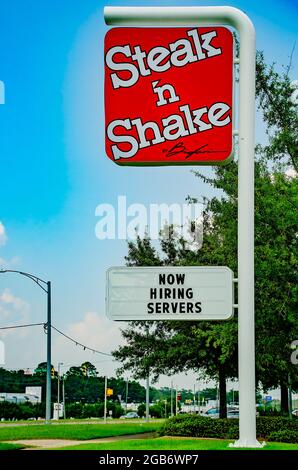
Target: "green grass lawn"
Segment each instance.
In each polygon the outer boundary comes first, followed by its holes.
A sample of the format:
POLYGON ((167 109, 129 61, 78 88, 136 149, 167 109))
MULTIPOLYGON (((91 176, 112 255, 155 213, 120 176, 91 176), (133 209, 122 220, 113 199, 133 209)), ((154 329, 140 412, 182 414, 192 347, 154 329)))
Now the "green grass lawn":
MULTIPOLYGON (((67 418, 69 419, 52 420, 51 423, 52 425, 73 424, 85 424, 89 423, 96 424, 96 423, 100 424, 104 424, 103 418, 90 419, 90 418, 79 419, 67 418)), ((29 420, 7 421, 0 421, 0 429, 4 426, 15 426, 20 424, 25 425, 34 425, 32 426, 41 425, 45 425, 43 418, 42 420, 29 420)), ((144 423, 144 419, 134 419, 130 420, 116 419, 108 419, 108 424, 114 424, 135 423, 133 424, 140 423, 144 423)), ((155 419, 150 422, 164 422, 165 419, 155 419)))
POLYGON ((4 443, 0 443, 0 451, 5 450, 18 450, 24 448, 24 446, 17 444, 4 443))
POLYGON ((25 439, 69 439, 82 440, 133 434, 155 431, 160 428, 163 422, 141 423, 129 423, 107 424, 80 424, 38 425, 34 426, 30 425, 26 426, 6 426, 0 427, 0 441, 5 441, 25 439))
MULTIPOLYGON (((77 446, 70 446, 57 449, 60 450, 242 450, 228 447, 228 444, 234 441, 222 440, 216 440, 185 438, 179 438, 161 437, 161 438, 141 440, 120 441, 116 442, 97 444, 84 444, 77 446)), ((262 448, 257 450, 298 450, 298 444, 274 443, 269 442, 262 448)))

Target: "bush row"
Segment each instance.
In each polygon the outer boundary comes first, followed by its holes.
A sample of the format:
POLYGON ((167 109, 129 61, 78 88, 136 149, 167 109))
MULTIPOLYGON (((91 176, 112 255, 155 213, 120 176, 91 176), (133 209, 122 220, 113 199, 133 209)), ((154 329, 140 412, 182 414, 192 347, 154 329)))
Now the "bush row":
POLYGON ((45 415, 45 404, 21 403, 20 404, 3 401, 4 402, 0 402, 0 418, 7 420, 13 420, 13 419, 17 420, 33 418, 44 417, 45 415))
MULTIPOLYGON (((89 404, 88 403, 84 404, 80 402, 76 403, 66 404, 66 417, 68 418, 72 417, 73 418, 81 419, 95 417, 104 417, 104 403, 102 402, 95 403, 89 404)), ((110 411, 112 412, 112 418, 118 418, 124 414, 124 410, 119 404, 114 402, 108 401, 107 406, 108 416, 110 411)))
MULTIPOLYGON (((178 415, 168 419, 164 424, 160 431, 160 435, 211 438, 237 439, 239 435, 238 427, 239 423, 238 419, 214 419, 207 417, 203 417, 195 415, 178 415)), ((284 417, 257 417, 257 437, 273 441, 288 442, 298 442, 298 419, 292 419, 284 417)))

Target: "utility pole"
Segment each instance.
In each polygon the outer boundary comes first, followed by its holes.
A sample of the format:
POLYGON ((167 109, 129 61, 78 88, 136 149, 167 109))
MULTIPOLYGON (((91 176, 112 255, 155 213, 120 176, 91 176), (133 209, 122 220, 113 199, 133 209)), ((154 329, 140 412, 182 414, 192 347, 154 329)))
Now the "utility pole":
POLYGON ((59 362, 58 365, 58 376, 57 380, 58 378, 57 384, 58 388, 57 393, 58 411, 58 421, 60 418, 60 366, 64 364, 59 362))
POLYGON ((171 381, 171 417, 174 415, 173 410, 173 381, 171 381))
POLYGON ((128 378, 126 381, 126 414, 128 410, 128 378))
POLYGON ((149 371, 146 380, 146 422, 149 422, 149 394, 150 390, 149 377, 149 371))
POLYGON ((66 411, 65 404, 66 406, 65 401, 65 379, 63 375, 62 380, 62 386, 63 402, 63 415, 65 421, 66 418, 66 411))
POLYGON ((194 411, 194 415, 196 412, 196 395, 195 395, 196 393, 195 388, 196 388, 194 383, 193 391, 193 395, 194 411))
POLYGON ((106 425, 107 419, 107 376, 105 376, 104 395, 104 422, 106 425))
POLYGON ((58 421, 60 417, 60 363, 58 363, 58 369, 57 386, 57 396, 58 412, 58 421))
POLYGON ((175 411, 175 415, 177 415, 178 401, 178 394, 177 385, 176 387, 176 402, 175 411))
POLYGON ((293 411, 292 394, 292 384, 291 379, 289 374, 288 379, 289 384, 288 391, 288 400, 289 416, 292 420, 293 416, 292 411, 293 411))
MULTIPOLYGON (((149 378, 150 370, 148 366, 148 371, 146 381, 146 422, 149 422, 149 403, 150 397, 149 398, 150 391, 150 387, 149 378)), ((148 344, 149 332, 149 328, 148 323, 146 328, 146 332, 147 346, 148 344)), ((149 349, 148 352, 149 354, 149 349)))

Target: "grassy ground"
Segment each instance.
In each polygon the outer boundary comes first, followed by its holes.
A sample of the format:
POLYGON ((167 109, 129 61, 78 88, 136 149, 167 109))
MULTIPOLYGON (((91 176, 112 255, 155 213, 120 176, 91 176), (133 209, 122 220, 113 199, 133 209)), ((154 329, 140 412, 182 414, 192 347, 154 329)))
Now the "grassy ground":
POLYGON ((17 444, 4 443, 0 443, 0 451, 5 450, 18 450, 24 448, 24 446, 17 444))
MULTIPOLYGON (((141 440, 122 441, 99 444, 84 444, 77 446, 71 446, 58 449, 60 450, 241 450, 228 447, 228 444, 233 441, 226 440, 182 438, 161 437, 161 438, 141 440)), ((274 443, 268 443, 261 450, 298 450, 298 444, 274 443)))
POLYGON ((0 428, 0 441, 5 441, 27 439, 69 439, 82 440, 108 437, 131 434, 136 434, 145 432, 156 431, 162 424, 161 422, 143 423, 122 423, 117 425, 113 424, 78 424, 63 424, 55 426, 51 425, 40 425, 34 426, 30 425, 26 426, 4 426, 0 428))
MULTIPOLYGON (((104 424, 103 418, 89 419, 91 418, 81 419, 74 419, 60 419, 59 421, 53 420, 51 421, 51 425, 74 424, 104 424)), ((45 423, 43 419, 41 420, 30 420, 8 421, 0 421, 0 427, 11 426, 17 426, 22 425, 34 426, 39 425, 43 426, 45 423)), ((133 419, 129 420, 117 419, 108 419, 108 424, 114 424, 135 423, 133 424, 140 423, 144 423, 144 419, 133 419)), ((156 423, 165 421, 163 419, 151 419, 151 422, 156 423)))

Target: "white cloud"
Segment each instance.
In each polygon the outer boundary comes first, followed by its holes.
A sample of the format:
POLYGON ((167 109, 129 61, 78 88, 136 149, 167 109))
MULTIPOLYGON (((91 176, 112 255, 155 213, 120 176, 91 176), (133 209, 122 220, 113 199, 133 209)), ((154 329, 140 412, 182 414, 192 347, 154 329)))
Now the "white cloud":
POLYGON ((89 346, 102 351, 107 352, 116 347, 120 339, 120 334, 118 326, 113 322, 95 312, 87 312, 81 322, 75 323, 69 327, 70 336, 77 338, 81 342, 89 346))
MULTIPOLYGON (((1 326, 6 326, 22 324, 28 322, 30 306, 26 301, 21 298, 16 296, 12 293, 10 289, 6 288, 0 294, 0 316, 1 326)), ((2 330, 1 335, 6 336, 13 333, 18 333, 22 336, 26 336, 26 329, 9 329, 7 330, 2 330)))
POLYGON ((18 256, 13 256, 11 259, 7 260, 3 258, 0 257, 0 269, 7 269, 14 268, 18 265, 19 265, 21 260, 20 259, 18 256))
MULTIPOLYGON (((67 335, 81 343, 89 347, 103 352, 108 353, 117 348, 119 344, 123 341, 121 337, 120 328, 123 325, 107 319, 104 315, 100 315, 95 312, 87 312, 81 321, 68 325, 65 329, 56 325, 62 331, 67 335)), ((53 331, 53 363, 56 364, 61 361, 65 364, 79 365, 85 361, 89 361, 96 365, 100 375, 108 374, 110 376, 114 374, 117 365, 113 362, 112 358, 102 355, 96 354, 77 346, 66 338, 53 331)))
POLYGON ((2 222, 0 220, 0 246, 4 246, 6 244, 7 240, 6 230, 2 222))

